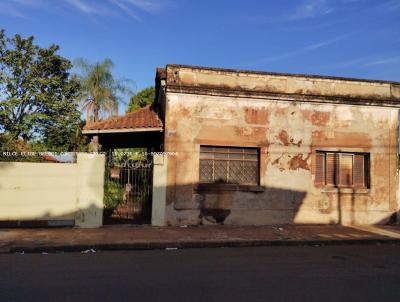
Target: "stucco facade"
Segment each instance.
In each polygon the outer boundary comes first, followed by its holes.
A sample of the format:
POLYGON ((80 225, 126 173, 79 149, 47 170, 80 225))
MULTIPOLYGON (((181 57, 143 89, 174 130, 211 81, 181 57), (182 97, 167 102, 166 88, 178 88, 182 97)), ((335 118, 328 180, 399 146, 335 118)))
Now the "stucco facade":
POLYGON ((166 225, 199 224, 212 224, 217 223, 243 225, 295 224, 337 224, 379 224, 393 220, 399 210, 398 193, 398 108, 400 101, 400 83, 310 76, 249 72, 175 65, 169 65, 158 76, 158 94, 164 117, 164 151, 177 153, 168 158, 165 219, 166 225), (259 151, 259 183, 255 186, 230 185, 200 186, 199 178, 200 146, 253 147, 259 151), (315 164, 317 151, 363 152, 369 156, 369 185, 365 188, 341 188, 315 185, 315 164))

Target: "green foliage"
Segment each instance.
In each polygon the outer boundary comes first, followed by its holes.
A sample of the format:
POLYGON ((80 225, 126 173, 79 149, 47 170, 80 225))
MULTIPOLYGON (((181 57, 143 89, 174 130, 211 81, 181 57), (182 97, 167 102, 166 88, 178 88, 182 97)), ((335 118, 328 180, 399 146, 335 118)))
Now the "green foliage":
POLYGON ((4 132, 14 140, 21 139, 26 142, 33 140, 42 142, 50 148, 57 150, 69 151, 73 148, 70 139, 77 131, 80 121, 80 113, 74 99, 79 95, 79 82, 75 79, 70 77, 69 71, 72 67, 71 61, 57 54, 59 46, 55 45, 45 48, 35 45, 33 37, 23 38, 18 34, 11 38, 6 38, 4 30, 0 30, 0 131, 4 132))
POLYGON ((142 108, 153 103, 155 100, 156 95, 154 87, 149 87, 142 90, 135 95, 131 97, 128 105, 126 111, 126 113, 130 112, 135 111, 140 108, 142 108))
POLYGON ((31 151, 30 145, 20 139, 16 139, 16 138, 8 134, 0 134, 0 152, 10 151, 20 152, 27 151, 31 151))
POLYGON ((106 179, 104 190, 104 208, 107 209, 112 209, 116 208, 123 198, 123 194, 124 190, 123 189, 118 182, 112 180, 108 180, 106 179))
POLYGON ((86 121, 81 120, 80 125, 76 130, 76 131, 71 139, 71 142, 73 146, 73 150, 76 152, 87 152, 89 151, 90 141, 89 137, 82 134, 82 130, 84 126, 86 123, 86 121))
POLYGON ((108 117, 118 114, 118 93, 129 93, 130 91, 126 84, 127 80, 115 80, 112 74, 113 63, 110 59, 106 59, 101 62, 91 64, 83 59, 78 59, 76 65, 81 69, 82 74, 77 76, 81 86, 81 92, 79 98, 81 102, 81 107, 86 113, 87 123, 95 122, 108 117))
POLYGON ((118 148, 120 149, 115 149, 113 152, 113 163, 117 165, 125 162, 132 161, 136 161, 145 160, 146 158, 146 149, 142 148, 118 148))
POLYGON ((42 157, 35 152, 39 151, 43 151, 27 143, 21 139, 17 139, 10 135, 6 134, 2 134, 0 137, 0 162, 17 162, 21 161, 28 162, 38 162, 42 161, 42 157), (23 152, 27 153, 26 156, 21 156, 21 153, 25 153, 23 152), (28 154, 30 151, 35 155, 28 154), (3 152, 7 152, 4 156, 3 152))

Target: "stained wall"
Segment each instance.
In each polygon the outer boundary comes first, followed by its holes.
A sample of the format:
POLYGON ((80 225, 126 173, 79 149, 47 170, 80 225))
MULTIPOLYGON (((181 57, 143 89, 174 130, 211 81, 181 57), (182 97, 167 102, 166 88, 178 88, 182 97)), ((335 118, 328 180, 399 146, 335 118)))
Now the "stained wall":
MULTIPOLYGON (((300 224, 371 224, 386 223, 399 208, 397 200, 397 143, 398 109, 390 107, 363 105, 362 101, 357 104, 329 102, 329 97, 322 102, 297 99, 289 100, 241 95, 237 96, 228 93, 189 92, 173 89, 169 91, 167 78, 165 134, 165 150, 177 152, 177 156, 168 158, 166 222, 170 225, 219 223, 241 225, 256 225, 293 223, 300 224), (204 190, 199 188, 199 161, 200 145, 255 147, 260 149, 260 187, 229 190, 220 189, 204 190), (369 189, 323 188, 315 186, 315 155, 317 150, 334 151, 365 152, 370 153, 370 185, 369 189)), ((184 75, 190 79, 190 85, 195 86, 197 74, 190 76, 184 75)), ((329 89, 346 94, 332 84, 329 89)))

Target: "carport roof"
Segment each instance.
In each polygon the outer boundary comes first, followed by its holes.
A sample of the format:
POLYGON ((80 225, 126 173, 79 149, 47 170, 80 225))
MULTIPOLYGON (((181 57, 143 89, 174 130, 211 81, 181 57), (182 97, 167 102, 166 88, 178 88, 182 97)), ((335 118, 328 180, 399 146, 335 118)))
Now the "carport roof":
POLYGON ((149 105, 136 111, 126 114, 122 116, 115 117, 102 121, 86 125, 83 129, 83 134, 110 133, 134 132, 157 131, 163 131, 163 124, 158 114, 153 107, 149 105))

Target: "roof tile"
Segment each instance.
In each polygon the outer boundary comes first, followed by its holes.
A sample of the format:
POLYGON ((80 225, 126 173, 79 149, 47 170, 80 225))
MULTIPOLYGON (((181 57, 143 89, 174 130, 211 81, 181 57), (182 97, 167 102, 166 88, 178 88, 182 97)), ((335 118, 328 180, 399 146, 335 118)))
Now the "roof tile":
POLYGON ((84 130, 100 130, 123 129, 148 128, 162 128, 163 126, 162 122, 157 113, 152 106, 149 105, 136 111, 128 113, 122 116, 115 117, 102 121, 101 121, 84 126, 84 130))

